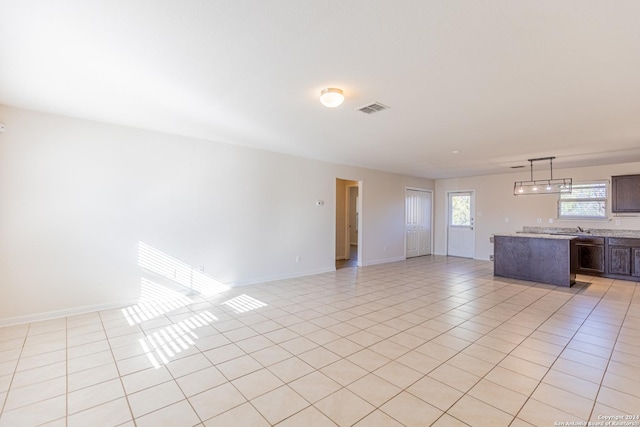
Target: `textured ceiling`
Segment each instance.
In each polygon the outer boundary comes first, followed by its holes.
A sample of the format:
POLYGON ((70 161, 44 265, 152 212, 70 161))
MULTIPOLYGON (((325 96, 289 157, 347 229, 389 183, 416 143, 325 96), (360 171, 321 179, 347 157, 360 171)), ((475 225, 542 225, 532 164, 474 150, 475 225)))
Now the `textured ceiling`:
POLYGON ((164 0, 56 1, 0 0, 0 104, 254 147, 311 158, 431 178, 439 178, 508 172, 511 165, 528 165, 527 158, 556 156, 556 168, 640 161, 640 1, 618 0, 614 2, 575 0, 406 1, 370 0, 184 1, 164 0), (327 109, 317 101, 321 88, 341 87, 347 97, 342 107, 327 109), (392 108, 369 116, 355 109, 375 100, 392 108))

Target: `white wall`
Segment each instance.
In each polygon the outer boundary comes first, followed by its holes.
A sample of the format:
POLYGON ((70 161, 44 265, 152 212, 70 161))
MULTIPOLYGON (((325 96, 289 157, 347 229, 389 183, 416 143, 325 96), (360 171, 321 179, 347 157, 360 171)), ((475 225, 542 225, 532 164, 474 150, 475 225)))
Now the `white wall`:
POLYGON ((38 315, 54 315, 117 305, 133 300, 139 296, 141 272, 136 260, 139 240, 193 266, 204 266, 206 274, 224 283, 235 285, 333 270, 334 266, 336 178, 362 181, 362 259, 364 265, 400 259, 404 256, 404 186, 434 187, 434 181, 298 158, 249 148, 33 112, 0 105, 0 122, 6 123, 6 132, 0 134, 0 324, 28 320, 38 315), (316 199, 326 202, 323 207, 315 207, 316 199))
MULTIPOLYGON (((612 229, 640 229, 640 216, 613 217, 608 206, 609 220, 601 221, 557 221, 557 195, 513 196, 513 181, 528 180, 530 171, 524 172, 441 180, 436 180, 435 223, 435 254, 446 254, 447 208, 447 192, 458 190, 476 190, 476 214, 475 218, 476 242, 476 259, 488 259, 494 247, 488 242, 492 233, 521 231, 523 226, 574 227, 580 226, 591 229, 601 228, 612 229), (537 223, 537 218, 541 218, 541 224, 537 223), (620 225, 616 224, 615 220, 620 220, 620 225), (549 219, 555 220, 551 225, 549 219)), ((597 180, 610 180, 611 175, 640 174, 640 162, 570 169, 554 169, 554 177, 561 178, 568 177, 573 178, 574 183, 597 180)), ((548 170, 539 172, 548 175, 548 170)))

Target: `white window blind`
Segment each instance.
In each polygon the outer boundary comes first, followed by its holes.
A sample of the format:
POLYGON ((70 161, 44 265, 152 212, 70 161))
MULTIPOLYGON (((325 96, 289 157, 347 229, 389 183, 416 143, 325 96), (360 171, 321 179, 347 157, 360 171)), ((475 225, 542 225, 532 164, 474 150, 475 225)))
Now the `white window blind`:
POLYGON ((605 219, 607 216, 607 210, 608 186, 606 181, 600 181, 598 182, 573 184, 571 193, 564 193, 559 195, 558 206, 558 219, 605 219))

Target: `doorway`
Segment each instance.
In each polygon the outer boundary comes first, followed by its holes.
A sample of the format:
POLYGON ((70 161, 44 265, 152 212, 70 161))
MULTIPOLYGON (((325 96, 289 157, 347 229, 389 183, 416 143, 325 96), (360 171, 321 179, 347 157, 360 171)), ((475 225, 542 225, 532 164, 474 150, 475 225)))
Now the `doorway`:
POLYGON ((468 258, 475 258, 475 227, 474 223, 475 209, 475 195, 474 191, 458 191, 447 193, 448 199, 447 226, 447 255, 468 258))
POLYGON ((421 256, 431 254, 431 249, 432 197, 431 191, 414 189, 406 189, 405 206, 405 215, 406 219, 405 224, 406 254, 406 258, 421 256))
POLYGON ((336 247, 335 251, 336 269, 348 267, 354 267, 358 265, 360 257, 359 251, 360 233, 360 183, 356 181, 346 180, 336 178, 336 247))

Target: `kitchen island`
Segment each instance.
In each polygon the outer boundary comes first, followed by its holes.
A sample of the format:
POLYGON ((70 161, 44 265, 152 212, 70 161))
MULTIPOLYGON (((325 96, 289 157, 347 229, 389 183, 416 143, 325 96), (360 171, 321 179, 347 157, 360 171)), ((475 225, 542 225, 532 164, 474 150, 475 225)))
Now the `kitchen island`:
POLYGON ((577 264, 577 254, 575 242, 576 236, 541 234, 514 233, 498 234, 493 235, 494 247, 494 275, 511 278, 569 287, 575 283, 577 264))

